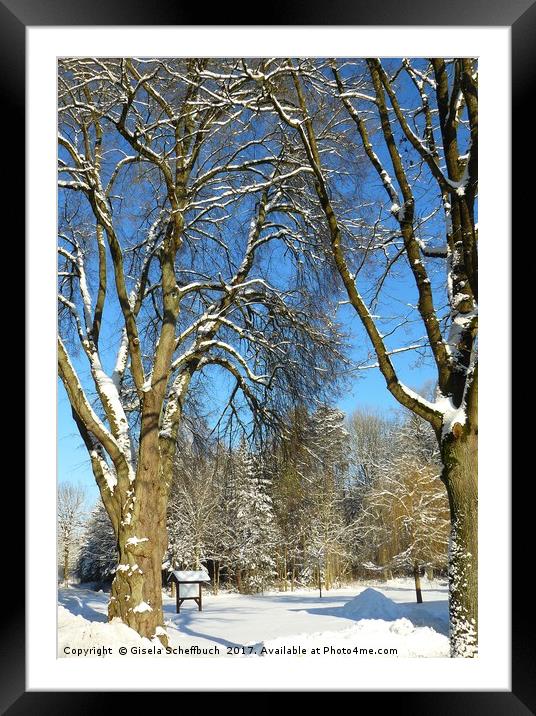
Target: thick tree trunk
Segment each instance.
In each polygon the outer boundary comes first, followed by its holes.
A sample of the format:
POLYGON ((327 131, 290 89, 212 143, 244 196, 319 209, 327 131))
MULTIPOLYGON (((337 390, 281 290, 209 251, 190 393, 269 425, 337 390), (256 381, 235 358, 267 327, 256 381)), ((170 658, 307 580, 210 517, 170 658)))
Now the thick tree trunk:
POLYGON ((416 598, 417 603, 423 603, 421 587, 420 568, 419 564, 416 561, 413 566, 413 572, 415 584, 416 598))
POLYGON ((142 449, 135 481, 127 493, 121 520, 117 532, 119 561, 112 587, 109 608, 109 618, 118 617, 142 636, 149 638, 158 637, 163 644, 167 646, 167 639, 163 626, 162 593, 162 563, 167 544, 166 514, 167 510, 167 492, 161 476, 158 461, 150 462, 142 449))
POLYGON ((459 431, 457 436, 451 434, 443 441, 442 452, 444 468, 442 477, 447 489, 451 515, 451 532, 449 552, 449 608, 451 657, 473 657, 477 655, 478 639, 478 540, 477 449, 477 436, 474 432, 468 433, 459 431))
POLYGON ((121 529, 118 538, 119 563, 113 583, 109 608, 109 618, 119 617, 126 624, 137 631, 140 635, 148 638, 159 637, 161 641, 167 645, 163 631, 162 586, 161 568, 164 551, 162 536, 156 529, 149 529, 139 522, 121 529), (131 542, 137 538, 148 540, 143 542, 131 542))

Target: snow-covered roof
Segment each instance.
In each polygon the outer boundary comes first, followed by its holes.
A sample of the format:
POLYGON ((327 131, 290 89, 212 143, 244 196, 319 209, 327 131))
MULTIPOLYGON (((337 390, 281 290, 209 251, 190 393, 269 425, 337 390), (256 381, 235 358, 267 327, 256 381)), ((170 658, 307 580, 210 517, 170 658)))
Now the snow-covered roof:
POLYGON ((210 581, 209 575, 205 570, 195 571, 182 570, 180 571, 173 571, 172 573, 176 579, 180 582, 191 582, 210 581))

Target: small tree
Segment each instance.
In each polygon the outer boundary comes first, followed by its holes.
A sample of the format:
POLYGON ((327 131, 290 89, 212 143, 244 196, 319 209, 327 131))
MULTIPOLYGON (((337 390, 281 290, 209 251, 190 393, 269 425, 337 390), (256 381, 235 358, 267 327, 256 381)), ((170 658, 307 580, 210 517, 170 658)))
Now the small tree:
POLYGON ((83 522, 83 516, 85 492, 81 486, 68 483, 60 483, 58 490, 57 515, 57 529, 59 553, 62 565, 64 585, 68 586, 71 567, 76 554, 76 550, 79 546, 80 532, 83 522))

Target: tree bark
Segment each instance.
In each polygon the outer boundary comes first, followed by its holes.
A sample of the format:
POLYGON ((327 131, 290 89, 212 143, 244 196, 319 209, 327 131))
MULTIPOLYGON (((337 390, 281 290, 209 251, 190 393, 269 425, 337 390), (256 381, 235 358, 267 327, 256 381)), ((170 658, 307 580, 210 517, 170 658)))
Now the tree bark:
POLYGON ((219 592, 220 574, 220 566, 219 561, 215 561, 214 565, 214 580, 215 592, 216 596, 219 592))
POLYGON ((119 562, 112 586, 109 608, 109 618, 119 617, 122 621, 135 630, 143 637, 152 638, 156 636, 167 646, 167 640, 164 634, 159 631, 158 626, 163 630, 162 589, 161 567, 165 549, 165 536, 158 524, 151 525, 149 520, 138 519, 127 525, 122 525, 119 530, 118 539, 119 562))
POLYGON ((236 578, 237 588, 239 592, 239 593, 243 593, 242 574, 242 570, 238 567, 236 570, 236 578))
POLYGON ((453 432, 443 441, 442 454, 444 467, 442 478, 446 486, 449 500, 451 517, 451 534, 449 550, 449 605, 451 657, 473 657, 477 656, 478 638, 478 522, 477 469, 478 465, 477 452, 477 433, 458 430, 456 436, 453 432))
POLYGON ((64 583, 67 588, 69 584, 68 578, 69 580, 69 550, 66 546, 66 548, 64 548, 64 575, 63 573, 64 583))
POLYGON ((168 492, 161 470, 161 465, 155 431, 149 431, 142 440, 135 480, 124 496, 121 519, 117 527, 118 565, 112 587, 109 608, 109 619, 117 617, 144 637, 150 638, 157 637, 167 647, 167 639, 163 626, 162 593, 162 563, 167 544, 166 516, 167 512, 168 492))
POLYGON ((420 568, 419 564, 416 561, 413 566, 413 572, 415 583, 416 599, 417 603, 423 603, 421 587, 420 568))

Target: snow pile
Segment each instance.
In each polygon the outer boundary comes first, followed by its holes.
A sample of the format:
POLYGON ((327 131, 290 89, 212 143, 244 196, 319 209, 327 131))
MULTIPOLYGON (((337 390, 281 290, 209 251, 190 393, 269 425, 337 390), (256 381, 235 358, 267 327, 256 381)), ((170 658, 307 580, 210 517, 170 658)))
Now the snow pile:
POLYGON ((150 640, 139 636, 136 632, 118 619, 114 619, 110 622, 90 621, 79 615, 74 615, 67 609, 58 604, 58 656, 63 657, 82 656, 102 656, 96 650, 98 646, 112 648, 112 655, 117 656, 119 647, 142 647, 147 648, 162 647, 161 642, 157 639, 150 640))
POLYGON ((325 655, 353 657, 366 656, 415 657, 449 657, 449 642, 447 637, 440 634, 429 627, 415 627, 407 618, 400 618, 394 621, 387 621, 379 619, 365 619, 344 630, 322 632, 283 637, 255 644, 255 653, 260 656, 301 655, 325 655))
POLYGON ((428 626, 416 626, 405 615, 404 607, 373 588, 367 588, 340 609, 340 616, 357 621, 354 625, 342 630, 307 633, 278 638, 255 644, 255 654, 260 656, 283 655, 328 655, 365 656, 372 655, 398 657, 449 657, 449 639, 428 626))
POLYGON ((372 588, 367 588, 354 598, 345 604, 341 610, 341 616, 348 618, 357 620, 370 619, 379 619, 388 621, 400 619, 401 613, 400 606, 380 592, 372 588))

